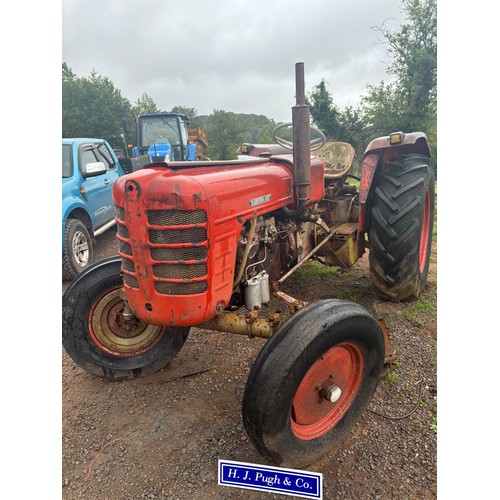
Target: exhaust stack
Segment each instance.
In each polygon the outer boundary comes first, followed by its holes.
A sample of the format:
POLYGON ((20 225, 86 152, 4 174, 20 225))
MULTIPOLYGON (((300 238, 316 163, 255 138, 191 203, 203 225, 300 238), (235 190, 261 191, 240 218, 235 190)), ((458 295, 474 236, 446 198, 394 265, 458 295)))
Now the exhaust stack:
POLYGON ((294 186, 298 196, 298 204, 296 208, 292 210, 287 209, 286 207, 282 209, 286 217, 293 218, 297 218, 301 216, 306 209, 307 195, 307 190, 311 182, 310 153, 310 122, 309 107, 305 102, 304 63, 300 62, 295 65, 296 89, 296 104, 292 109, 293 141, 294 186))
POLYGON ((310 122, 309 107, 305 102, 304 63, 300 62, 296 64, 295 72, 296 82, 296 104, 292 109, 293 139, 293 156, 295 175, 294 183, 299 189, 299 202, 305 197, 306 188, 311 182, 310 157, 310 122))

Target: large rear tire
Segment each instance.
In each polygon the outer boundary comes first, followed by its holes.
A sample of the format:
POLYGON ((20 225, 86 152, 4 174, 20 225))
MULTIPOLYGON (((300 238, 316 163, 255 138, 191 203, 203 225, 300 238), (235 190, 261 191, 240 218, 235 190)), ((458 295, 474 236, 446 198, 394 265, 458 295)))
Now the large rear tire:
POLYGON ((283 325, 271 338, 261 351, 248 378, 243 399, 243 415, 244 425, 251 442, 264 457, 274 464, 295 467, 309 465, 340 444, 365 410, 378 384, 384 360, 384 338, 377 321, 363 308, 357 304, 338 300, 322 300, 306 306, 283 325))
POLYGON ((155 372, 165 367, 178 353, 186 341, 189 331, 188 327, 176 328, 146 324, 134 317, 130 318, 124 315, 124 303, 120 293, 122 285, 121 271, 121 258, 112 257, 98 262, 81 273, 70 285, 62 297, 62 335, 63 345, 67 352, 78 365, 91 374, 113 380, 138 378, 155 372))
POLYGON ((374 200, 370 214, 370 227, 368 233, 370 248, 369 256, 371 280, 378 294, 387 300, 398 301, 416 299, 424 289, 427 279, 432 241, 435 196, 434 185, 434 175, 428 157, 416 154, 397 157, 389 162, 374 192, 374 200))

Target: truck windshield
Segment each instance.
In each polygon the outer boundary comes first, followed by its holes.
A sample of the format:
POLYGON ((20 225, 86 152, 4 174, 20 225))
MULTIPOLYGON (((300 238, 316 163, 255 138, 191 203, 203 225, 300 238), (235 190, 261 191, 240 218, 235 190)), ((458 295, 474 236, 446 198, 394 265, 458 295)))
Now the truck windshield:
POLYGON ((175 116, 171 117, 165 116, 146 116, 140 118, 139 126, 140 142, 140 148, 146 148, 155 143, 167 142, 173 146, 180 146, 181 142, 179 135, 178 118, 175 116))

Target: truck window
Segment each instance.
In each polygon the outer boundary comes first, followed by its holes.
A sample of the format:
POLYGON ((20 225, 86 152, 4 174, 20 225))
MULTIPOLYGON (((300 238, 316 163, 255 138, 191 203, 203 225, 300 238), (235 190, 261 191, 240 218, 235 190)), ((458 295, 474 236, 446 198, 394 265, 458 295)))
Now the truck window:
POLYGON ((90 149, 86 149, 82 152, 81 161, 81 167, 82 167, 90 163, 94 163, 98 161, 99 161, 95 154, 94 153, 93 149, 88 148, 90 149))
POLYGON ((116 164, 113 159, 107 147, 104 143, 98 145, 96 149, 97 153, 97 156, 100 157, 99 161, 101 161, 106 165, 107 169, 108 170, 112 170, 116 169, 116 164))
POLYGON ((62 178, 67 178, 71 177, 73 169, 72 162, 71 145, 67 144, 62 144, 62 178))

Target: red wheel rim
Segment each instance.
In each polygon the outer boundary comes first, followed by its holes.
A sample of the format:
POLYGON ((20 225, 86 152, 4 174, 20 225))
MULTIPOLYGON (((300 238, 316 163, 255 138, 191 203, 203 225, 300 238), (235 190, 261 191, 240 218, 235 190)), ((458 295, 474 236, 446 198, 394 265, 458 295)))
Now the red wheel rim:
POLYGON ((135 322, 131 325, 124 322, 122 314, 124 309, 124 303, 120 296, 120 287, 116 287, 105 292, 92 304, 88 320, 89 335, 96 346, 103 351, 114 356, 126 358, 137 356, 149 350, 162 338, 165 328, 157 325, 150 325, 136 318, 135 322))
POLYGON ((422 219, 422 223, 420 235, 419 256, 419 272, 422 273, 425 267, 427 259, 427 252, 429 244, 430 228, 430 222, 431 224, 430 215, 431 212, 430 207, 430 193, 427 189, 426 197, 424 203, 422 219))
POLYGON ((346 342, 331 348, 318 359, 309 369, 302 380, 297 390, 292 404, 291 419, 291 428, 296 437, 305 440, 310 440, 323 436, 336 426, 349 409, 359 391, 362 382, 365 364, 365 360, 363 352, 357 344, 346 342), (325 390, 334 387, 340 390, 340 396, 334 403, 325 398, 325 390))

